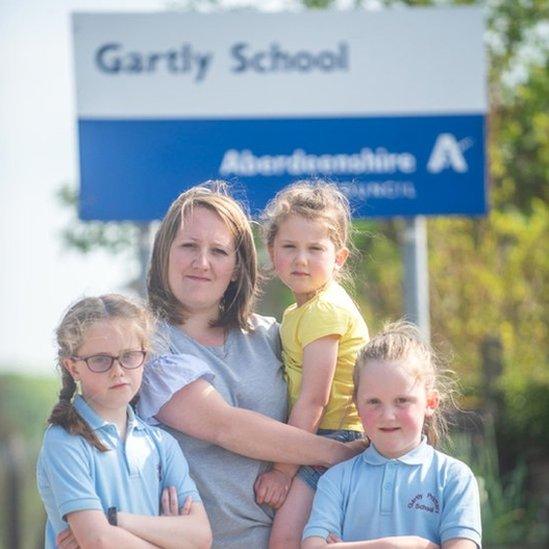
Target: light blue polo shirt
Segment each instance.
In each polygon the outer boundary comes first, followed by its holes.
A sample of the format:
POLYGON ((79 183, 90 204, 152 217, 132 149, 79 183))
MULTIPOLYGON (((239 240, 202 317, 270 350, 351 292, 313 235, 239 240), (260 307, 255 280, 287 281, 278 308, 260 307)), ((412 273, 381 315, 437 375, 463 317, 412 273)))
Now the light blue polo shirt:
POLYGON ((121 440, 114 424, 106 422, 92 410, 81 396, 76 396, 74 405, 79 414, 110 450, 101 453, 80 435, 71 435, 61 426, 51 426, 46 430, 37 465, 37 485, 47 513, 45 548, 55 548, 55 536, 68 526, 65 517, 71 512, 83 510, 101 510, 105 512, 110 506, 116 506, 118 510, 137 514, 155 516, 160 514, 160 502, 162 490, 169 486, 176 486, 180 506, 188 495, 195 501, 201 501, 194 482, 190 477, 187 463, 178 444, 172 436, 162 430, 147 425, 137 417, 129 405, 127 431, 125 440, 121 440))
POLYGON ((438 544, 454 538, 466 538, 481 546, 481 524, 479 494, 476 480, 470 469, 462 462, 433 449, 426 441, 424 437, 420 445, 400 458, 388 459, 381 455, 372 445, 361 454, 352 459, 330 468, 320 479, 309 520, 302 538, 317 536, 325 539, 329 533, 335 533, 344 541, 371 540, 388 536, 417 535, 438 544))

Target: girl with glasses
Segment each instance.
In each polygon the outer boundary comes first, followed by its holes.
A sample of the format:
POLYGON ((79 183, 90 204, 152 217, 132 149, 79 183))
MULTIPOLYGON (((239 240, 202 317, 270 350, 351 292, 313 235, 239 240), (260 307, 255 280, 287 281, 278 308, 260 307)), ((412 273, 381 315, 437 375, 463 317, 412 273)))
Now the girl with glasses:
POLYGON ((140 387, 152 326, 145 310, 118 294, 81 299, 67 311, 57 330, 58 360, 62 375, 62 386, 58 401, 51 414, 37 465, 38 488, 47 513, 45 548, 96 547, 170 547, 174 545, 189 547, 210 547, 211 535, 208 520, 195 485, 188 472, 188 465, 176 441, 167 433, 143 423, 129 405, 140 387))

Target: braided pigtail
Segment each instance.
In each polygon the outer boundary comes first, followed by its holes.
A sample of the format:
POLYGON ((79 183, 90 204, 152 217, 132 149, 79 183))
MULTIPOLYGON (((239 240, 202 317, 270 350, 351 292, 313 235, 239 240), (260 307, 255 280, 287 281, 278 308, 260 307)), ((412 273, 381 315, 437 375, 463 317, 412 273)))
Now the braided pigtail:
POLYGON ((72 435, 79 435, 86 439, 90 444, 102 452, 106 452, 109 448, 104 445, 85 421, 80 416, 73 405, 72 400, 77 388, 75 381, 66 369, 62 365, 62 387, 59 394, 59 401, 54 407, 48 419, 48 424, 59 425, 72 435))
POLYGON ((100 451, 104 452, 110 449, 97 437, 94 432, 78 413, 72 402, 77 388, 76 383, 64 364, 66 360, 78 354, 78 350, 85 340, 87 331, 97 322, 113 319, 118 319, 132 322, 141 342, 142 350, 148 350, 152 328, 151 318, 148 312, 141 306, 120 295, 110 294, 102 296, 82 299, 69 308, 61 321, 56 333, 58 348, 58 365, 62 374, 62 384, 58 402, 54 407, 48 419, 48 423, 61 426, 72 435, 79 435, 100 451))

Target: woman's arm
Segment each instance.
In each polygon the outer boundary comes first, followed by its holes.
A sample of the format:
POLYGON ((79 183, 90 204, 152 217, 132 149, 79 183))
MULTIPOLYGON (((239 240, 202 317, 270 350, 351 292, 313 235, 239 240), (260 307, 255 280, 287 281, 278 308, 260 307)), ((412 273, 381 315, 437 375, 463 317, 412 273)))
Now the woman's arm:
POLYGON ((361 450, 360 445, 346 445, 336 441, 316 436, 253 411, 231 406, 220 395, 206 380, 198 379, 176 392, 170 400, 156 413, 156 418, 165 424, 188 435, 216 444, 236 453, 260 460, 299 464, 313 464, 329 466, 352 457, 361 450))

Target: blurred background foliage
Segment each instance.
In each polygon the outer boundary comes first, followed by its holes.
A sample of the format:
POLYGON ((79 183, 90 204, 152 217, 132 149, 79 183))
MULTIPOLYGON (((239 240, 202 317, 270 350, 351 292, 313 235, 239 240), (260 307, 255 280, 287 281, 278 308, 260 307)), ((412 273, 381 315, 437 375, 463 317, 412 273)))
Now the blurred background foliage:
MULTIPOLYGON (((484 492, 483 515, 486 547, 547 547, 549 517, 549 357, 548 334, 549 212, 548 207, 549 151, 549 4, 544 0, 489 0, 483 2, 488 26, 486 41, 489 67, 489 112, 487 123, 488 170, 490 213, 484 218, 439 217, 428 220, 431 327, 434 341, 451 360, 451 367, 458 373, 464 393, 463 407, 477 411, 477 415, 458 418, 459 428, 454 434, 451 452, 468 461, 479 478, 484 492)), ((362 220, 355 222, 354 243, 357 251, 352 266, 353 292, 373 333, 387 320, 401 318, 403 309, 400 230, 402 221, 397 220, 362 220)), ((37 449, 47 413, 55 399, 55 381, 4 375, 0 377, 0 442, 23 436, 37 449)), ((137 253, 139 232, 133 224, 99 223, 80 223, 76 215, 77 192, 65 184, 58 195, 61 201, 74 209, 74 220, 61 236, 66 247, 84 253, 101 247, 115 254, 137 253)), ((290 300, 290 294, 275 280, 267 280, 259 306, 260 311, 279 317, 290 300)), ((476 4, 471 1, 356 1, 352 4, 358 9, 374 4, 379 6, 476 4)), ((215 0, 169 2, 170 9, 222 8, 215 0)), ((327 0, 303 0, 300 5, 315 9, 337 7, 339 2, 327 0)), ((33 491, 32 459, 26 458, 25 491, 33 491)), ((38 534, 27 535, 23 546, 35 547, 38 534)), ((35 500, 25 505, 28 512, 40 512, 35 500)), ((0 475, 0 491, 6 495, 4 476, 0 475)), ((258 241, 260 255, 267 264, 265 252, 258 241)), ((137 287, 134 279, 127 287, 137 287)))

